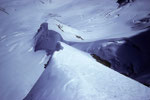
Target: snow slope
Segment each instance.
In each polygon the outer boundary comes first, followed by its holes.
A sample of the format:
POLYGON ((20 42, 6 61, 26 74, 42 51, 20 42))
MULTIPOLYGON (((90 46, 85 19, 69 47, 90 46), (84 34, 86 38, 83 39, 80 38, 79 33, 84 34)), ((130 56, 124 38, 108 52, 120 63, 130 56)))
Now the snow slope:
POLYGON ((97 61, 99 58, 99 60, 107 62, 107 66, 118 72, 136 80, 140 82, 145 85, 150 86, 150 69, 149 65, 150 65, 149 61, 150 57, 150 49, 149 44, 150 40, 150 30, 149 30, 142 32, 137 35, 134 36, 129 38, 108 39, 101 40, 97 41, 89 42, 83 42, 71 44, 71 46, 75 47, 76 48, 89 53, 89 54, 98 56, 97 61))
MULTIPOLYGON (((44 70, 43 65, 47 62, 48 58, 45 54, 45 52, 41 52, 33 53, 33 37, 37 31, 41 23, 45 22, 49 22, 49 29, 53 30, 61 34, 66 41, 85 42, 93 41, 101 39, 119 38, 124 37, 129 37, 138 34, 139 31, 143 31, 143 27, 139 29, 139 26, 134 23, 140 23, 139 19, 147 17, 150 10, 149 0, 138 0, 134 3, 129 4, 117 10, 118 5, 115 0, 91 0, 54 0, 0 0, 0 99, 5 100, 19 100, 25 97, 32 87, 36 82, 36 81, 44 70), (77 38, 77 35, 82 37, 84 40, 77 38), (61 29, 57 26, 60 25, 61 29)), ((141 24, 144 25, 145 27, 145 22, 141 24)))
POLYGON ((55 53, 50 63, 50 64, 43 73, 35 85, 27 96, 24 100, 149 100, 150 98, 150 89, 143 85, 122 75, 117 72, 114 71, 95 61, 90 55, 71 47, 65 44, 61 43, 64 49, 60 51, 55 53))
POLYGON ((48 59, 48 58, 45 53, 46 52, 40 52, 34 53, 30 38, 32 37, 23 35, 18 36, 13 35, 11 36, 6 38, 0 41, 0 99, 3 100, 20 100, 28 93, 39 77, 43 71, 44 70, 43 66, 44 64, 48 59))

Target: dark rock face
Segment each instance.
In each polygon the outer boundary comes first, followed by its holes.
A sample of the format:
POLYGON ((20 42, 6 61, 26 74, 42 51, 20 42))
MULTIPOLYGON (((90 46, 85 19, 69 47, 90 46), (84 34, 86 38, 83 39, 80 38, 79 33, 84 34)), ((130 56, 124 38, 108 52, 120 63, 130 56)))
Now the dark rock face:
POLYGON ((96 59, 96 61, 101 63, 108 67, 112 66, 110 65, 112 64, 108 62, 108 61, 101 58, 95 54, 91 54, 92 57, 96 59))
POLYGON ((34 37, 35 43, 34 50, 36 51, 41 50, 45 50, 47 53, 47 55, 52 55, 54 51, 57 51, 61 49, 61 45, 60 45, 59 41, 62 41, 62 38, 60 34, 52 30, 48 30, 48 23, 45 23, 41 24, 41 25, 36 34, 34 37))
POLYGON ((117 2, 119 5, 119 7, 123 6, 127 4, 135 1, 136 0, 117 0, 117 2))

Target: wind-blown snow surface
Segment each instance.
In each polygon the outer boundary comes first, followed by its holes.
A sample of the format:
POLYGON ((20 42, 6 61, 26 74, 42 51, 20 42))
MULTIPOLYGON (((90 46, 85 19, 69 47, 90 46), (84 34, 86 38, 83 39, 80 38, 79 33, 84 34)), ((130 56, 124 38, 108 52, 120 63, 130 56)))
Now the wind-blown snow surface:
MULTIPOLYGON (((99 57, 100 57, 99 60, 107 61, 107 66, 115 70, 116 71, 136 80, 148 86, 150 86, 150 61, 149 63, 150 55, 150 49, 149 45, 150 39, 150 30, 148 30, 132 37, 128 38, 110 39, 102 40, 91 42, 86 42, 76 43, 72 44, 72 46, 81 50, 89 53, 93 55, 94 54, 99 57)), ((98 61, 98 58, 97 59, 98 61)))
MULTIPOLYGON (((32 47, 33 37, 35 34, 41 23, 45 22, 45 21, 49 23, 49 29, 54 30, 62 35, 63 38, 68 41, 78 41, 82 42, 93 41, 101 39, 128 37, 137 34, 141 26, 137 25, 137 23, 140 23, 139 19, 146 18, 150 10, 150 5, 149 7, 150 1, 148 0, 138 0, 134 3, 129 4, 121 8, 117 9, 118 5, 115 0, 54 0, 0 0, 0 99, 5 100, 20 100, 26 96, 26 95, 32 87, 43 71, 43 67, 48 58, 45 53, 41 52, 34 53, 32 47), (77 35, 81 36, 84 40, 75 37, 77 35), (59 28, 58 26, 62 26, 59 28)), ((150 23, 141 23, 146 27, 150 23)), ((146 87, 142 90, 144 91, 146 87)), ((111 88, 108 90, 112 90, 111 88)), ((119 94, 122 95, 122 93, 119 94)))
POLYGON ((150 89, 143 85, 122 75, 119 74, 119 73, 112 70, 97 62, 89 55, 83 52, 61 43, 64 49, 58 52, 55 52, 49 66, 47 68, 43 73, 33 88, 24 100, 149 100, 150 98, 150 89))

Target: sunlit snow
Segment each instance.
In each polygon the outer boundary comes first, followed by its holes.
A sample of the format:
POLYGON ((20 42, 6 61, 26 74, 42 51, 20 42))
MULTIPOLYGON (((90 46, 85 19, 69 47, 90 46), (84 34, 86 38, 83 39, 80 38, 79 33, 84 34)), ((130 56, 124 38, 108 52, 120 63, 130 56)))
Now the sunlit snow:
MULTIPOLYGON (((115 71, 114 71, 99 63, 88 54, 89 53, 82 52, 90 49, 89 42, 91 46, 94 41, 102 41, 106 39, 123 38, 128 38, 146 30, 149 26, 149 22, 141 22, 141 19, 149 17, 150 9, 150 0, 137 0, 133 3, 130 3, 122 7, 118 8, 117 0, 0 0, 0 100, 21 100, 26 97, 26 100, 95 100, 150 100, 150 89, 142 84, 136 81, 122 75, 115 71), (40 51, 34 52, 34 37, 43 21, 48 23, 48 29, 59 33, 64 39, 61 44, 64 48, 55 52, 49 64, 45 70, 44 66, 50 58, 45 51, 40 51), (85 45, 74 44, 75 42, 80 43, 84 41, 85 45), (81 50, 74 49, 76 48, 81 50)), ((111 42, 102 44, 104 47, 112 43, 111 42)), ((124 41, 118 41, 119 44, 124 43, 124 41)))

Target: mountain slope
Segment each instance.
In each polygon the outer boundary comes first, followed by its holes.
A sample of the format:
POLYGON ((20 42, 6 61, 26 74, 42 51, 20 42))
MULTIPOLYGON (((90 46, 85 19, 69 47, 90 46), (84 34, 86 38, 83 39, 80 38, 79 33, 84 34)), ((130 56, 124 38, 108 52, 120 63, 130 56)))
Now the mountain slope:
MULTIPOLYGON (((129 37, 135 35, 142 31, 145 31, 149 26, 149 22, 150 0, 137 0, 133 3, 129 3, 122 7, 118 8, 117 0, 71 0, 0 0, 0 99, 5 100, 19 100, 24 98, 36 82, 44 70, 44 65, 49 58, 43 51, 37 52, 33 52, 33 38, 37 31, 41 23, 46 22, 49 24, 49 29, 60 33, 64 40, 74 42, 92 42, 98 40, 116 38, 129 37)), ((80 56, 77 57, 80 58, 80 56)))
POLYGON ((71 47, 65 44, 61 43, 64 49, 59 51, 60 52, 55 52, 55 53, 50 63, 50 64, 43 73, 35 85, 24 100, 102 100, 142 100, 149 100, 150 98, 150 89, 141 84, 122 75, 108 68, 103 65, 98 63, 89 55, 85 53, 71 47))

